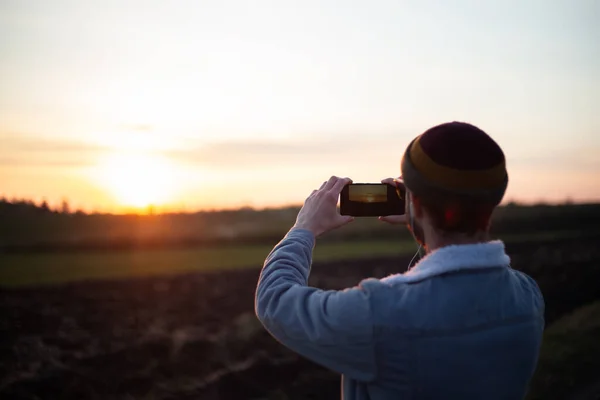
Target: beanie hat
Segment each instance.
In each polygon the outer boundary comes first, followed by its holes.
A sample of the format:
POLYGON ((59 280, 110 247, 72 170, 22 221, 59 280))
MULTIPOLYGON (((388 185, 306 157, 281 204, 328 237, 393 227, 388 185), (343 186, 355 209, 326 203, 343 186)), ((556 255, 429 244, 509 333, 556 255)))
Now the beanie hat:
POLYGON ((416 195, 431 203, 443 204, 448 198, 456 198, 498 206, 504 195, 508 182, 504 153, 496 142, 482 130, 468 123, 450 122, 433 127, 415 138, 406 149, 401 164, 402 177, 406 188, 416 195))

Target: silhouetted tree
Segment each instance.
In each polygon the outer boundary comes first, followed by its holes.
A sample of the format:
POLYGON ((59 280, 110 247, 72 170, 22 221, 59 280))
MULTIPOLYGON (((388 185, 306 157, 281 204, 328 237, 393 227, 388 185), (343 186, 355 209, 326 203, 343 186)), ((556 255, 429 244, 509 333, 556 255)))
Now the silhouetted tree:
POLYGON ((41 204, 40 207, 42 210, 46 212, 50 211, 50 208, 46 199, 44 199, 41 204))
POLYGON ((61 213, 66 214, 71 214, 71 211, 70 206, 67 199, 63 199, 61 205, 61 210, 60 208, 61 213))

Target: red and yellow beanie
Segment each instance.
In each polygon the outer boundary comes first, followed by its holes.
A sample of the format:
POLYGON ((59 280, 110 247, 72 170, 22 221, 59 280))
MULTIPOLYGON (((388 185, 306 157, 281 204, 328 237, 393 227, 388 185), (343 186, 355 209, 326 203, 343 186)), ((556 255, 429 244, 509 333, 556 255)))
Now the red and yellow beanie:
POLYGON ((401 164, 402 177, 408 190, 427 201, 442 203, 450 197, 454 198, 458 197, 472 201, 485 203, 496 206, 500 203, 507 189, 508 178, 504 153, 496 142, 482 130, 468 123, 450 122, 433 127, 417 137, 410 143, 405 152, 401 164))

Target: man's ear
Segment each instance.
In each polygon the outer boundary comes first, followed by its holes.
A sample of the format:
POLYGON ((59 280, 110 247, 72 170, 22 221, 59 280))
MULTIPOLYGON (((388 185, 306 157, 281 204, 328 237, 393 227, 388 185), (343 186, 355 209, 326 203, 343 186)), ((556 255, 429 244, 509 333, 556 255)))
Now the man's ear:
POLYGON ((423 210, 421 202, 419 197, 411 194, 411 198, 413 203, 413 212, 415 217, 423 218, 423 210))

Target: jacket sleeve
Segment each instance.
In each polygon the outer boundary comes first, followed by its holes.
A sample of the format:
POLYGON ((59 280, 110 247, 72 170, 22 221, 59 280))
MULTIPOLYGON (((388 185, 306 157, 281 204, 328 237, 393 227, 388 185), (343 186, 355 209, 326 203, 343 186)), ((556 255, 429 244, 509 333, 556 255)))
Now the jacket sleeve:
POLYGON ((315 239, 311 232, 299 229, 292 229, 282 241, 278 243, 268 256, 260 276, 256 292, 255 309, 258 318, 269 333, 288 348, 321 365, 351 378, 363 381, 372 381, 376 374, 373 327, 369 295, 368 291, 359 286, 341 291, 325 291, 307 286, 315 239))

